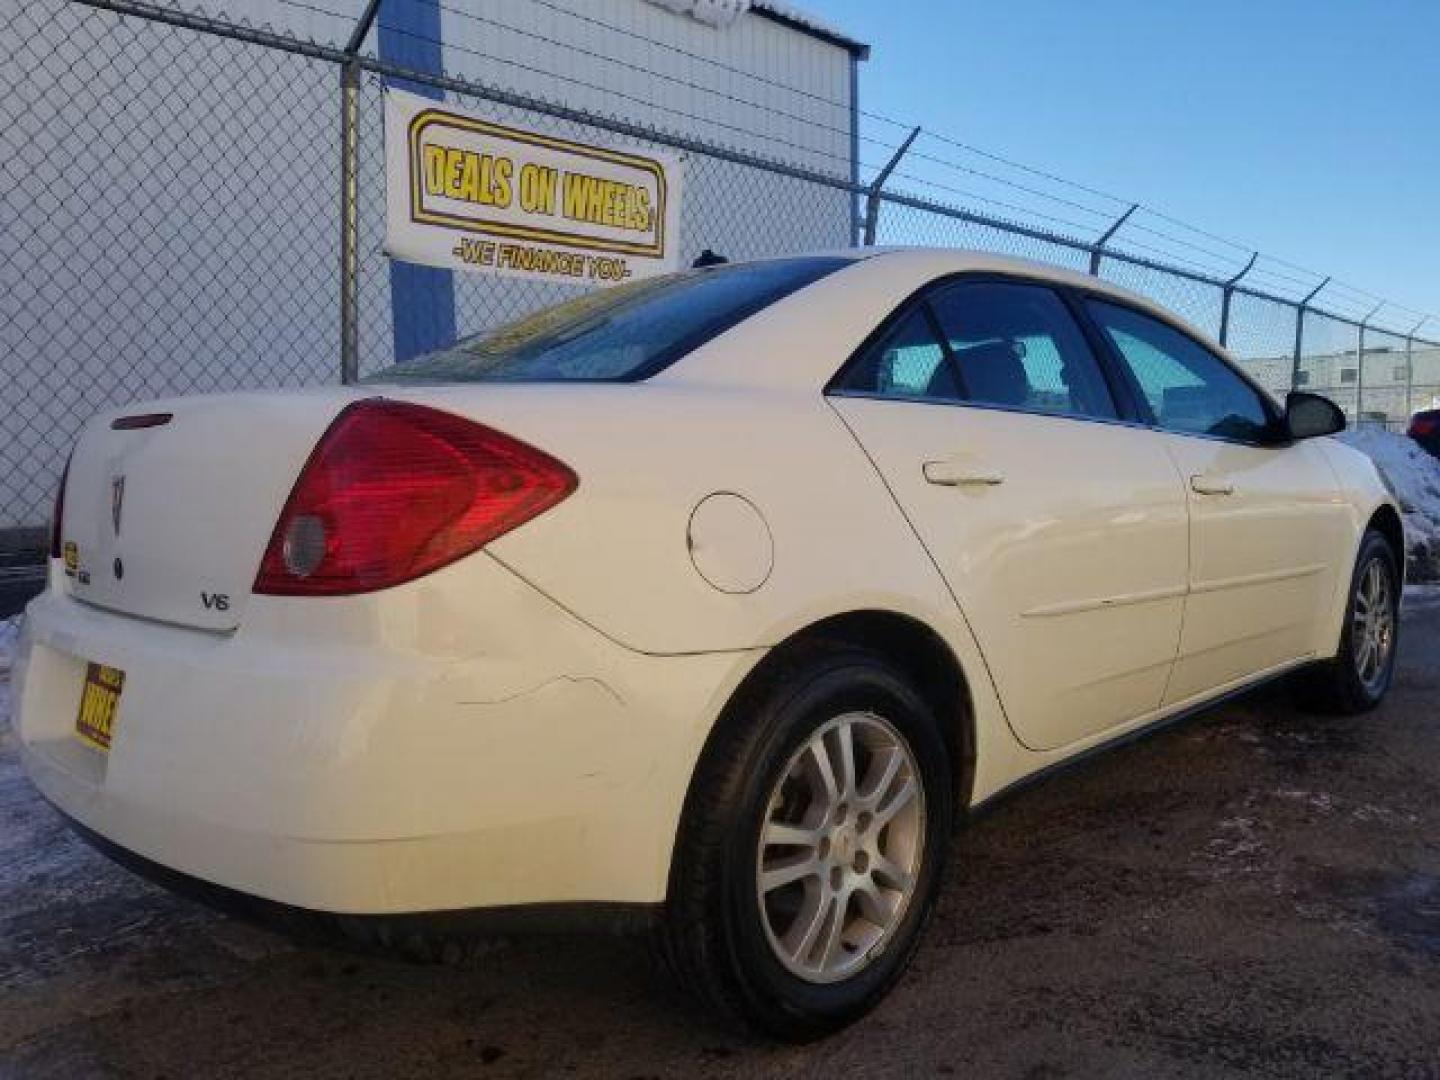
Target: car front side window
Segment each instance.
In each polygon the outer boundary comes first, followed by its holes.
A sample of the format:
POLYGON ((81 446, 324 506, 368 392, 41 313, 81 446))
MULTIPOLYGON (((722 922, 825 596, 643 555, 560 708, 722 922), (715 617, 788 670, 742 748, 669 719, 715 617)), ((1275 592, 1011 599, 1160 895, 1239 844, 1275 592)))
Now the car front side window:
POLYGON ((1087 301, 1088 310, 1132 373, 1160 429, 1179 433, 1211 436, 1252 443, 1266 442, 1273 432, 1273 421, 1258 392, 1216 355, 1180 331, 1127 307, 1093 299, 1087 301))

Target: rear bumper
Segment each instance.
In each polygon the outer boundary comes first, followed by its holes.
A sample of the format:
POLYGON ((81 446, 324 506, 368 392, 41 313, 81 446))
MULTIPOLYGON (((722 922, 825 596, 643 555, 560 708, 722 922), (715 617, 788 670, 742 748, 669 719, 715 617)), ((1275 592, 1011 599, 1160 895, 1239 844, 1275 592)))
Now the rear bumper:
POLYGON ((504 935, 591 932, 621 935, 643 933, 658 924, 663 905, 599 902, 525 905, 397 914, 340 915, 272 901, 208 882, 172 869, 118 845, 67 816, 67 823, 86 843, 121 866, 163 888, 224 913, 285 933, 321 937, 340 945, 385 946, 415 959, 442 960, 453 939, 504 935))
POLYGON ((617 647, 483 555, 389 593, 327 602, 253 597, 240 630, 229 635, 170 627, 96 610, 49 589, 29 607, 14 678, 16 722, 26 768, 44 796, 90 832, 160 867, 265 900, 323 912, 384 914, 585 902, 652 904, 663 899, 678 815, 696 755, 724 698, 752 659, 747 653, 655 658, 617 647), (109 664, 127 673, 109 754, 79 741, 74 726, 87 661, 109 664))

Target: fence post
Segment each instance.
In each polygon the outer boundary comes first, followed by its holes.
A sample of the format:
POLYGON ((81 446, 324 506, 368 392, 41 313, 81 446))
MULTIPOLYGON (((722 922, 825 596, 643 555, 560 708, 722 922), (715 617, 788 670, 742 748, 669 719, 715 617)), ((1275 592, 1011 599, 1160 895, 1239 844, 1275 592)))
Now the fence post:
POLYGON ((1406 381, 1404 415, 1406 421, 1413 415, 1414 408, 1413 397, 1414 380, 1413 349, 1414 338, 1430 317, 1425 315, 1410 331, 1406 339, 1406 381))
POLYGON ((1292 368, 1291 391, 1298 389, 1301 366, 1301 359, 1303 340, 1304 318, 1308 305, 1331 280, 1328 275, 1300 302, 1297 308, 1295 337, 1292 368))
POLYGON ((1385 304, 1383 300, 1366 314, 1359 324, 1357 344, 1358 350, 1357 359, 1356 424, 1358 428, 1363 418, 1364 369, 1365 359, 1365 337, 1367 326, 1370 320, 1385 304))
POLYGON ((850 214, 850 245, 858 246, 861 238, 862 220, 860 205, 860 144, 859 123, 860 111, 858 98, 859 92, 859 54, 852 52, 850 58, 849 84, 850 94, 850 151, 851 163, 850 172, 851 190, 849 194, 850 214))
POLYGON ((918 136, 922 128, 916 126, 877 175, 867 191, 864 230, 864 246, 874 246, 877 226, 881 192, 884 184, 896 166, 918 136))
POLYGON ((1134 203, 1123 214, 1112 223, 1090 248, 1090 257, 1089 274, 1098 278, 1104 246, 1132 215, 1139 208, 1140 204, 1134 203))
POLYGON ((359 51, 377 15, 381 0, 369 0, 353 29, 344 51, 347 58, 341 67, 340 258, 340 372, 342 384, 354 384, 359 377, 358 294, 358 115, 362 68, 359 51))
POLYGON ((1222 346, 1228 347, 1228 330, 1233 292, 1235 287, 1249 272, 1254 266, 1258 258, 1258 251, 1254 251, 1245 265, 1240 271, 1225 282, 1222 293, 1222 304, 1219 331, 1219 341, 1222 346))

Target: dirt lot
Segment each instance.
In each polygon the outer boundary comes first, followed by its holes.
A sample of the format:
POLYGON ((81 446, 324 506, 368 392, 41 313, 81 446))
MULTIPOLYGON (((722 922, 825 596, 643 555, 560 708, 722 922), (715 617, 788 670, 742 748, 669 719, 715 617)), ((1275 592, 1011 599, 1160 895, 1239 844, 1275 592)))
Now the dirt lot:
POLYGON ((1434 596, 1409 606, 1397 688, 1383 711, 1362 719, 1321 720, 1294 713, 1283 694, 1270 691, 1097 759, 1010 798, 960 837, 942 907, 910 975, 876 1015, 841 1036, 807 1049, 741 1041, 685 1007, 651 972, 638 946, 622 940, 515 940, 466 969, 432 968, 299 946, 169 897, 113 867, 74 839, 21 777, 8 724, 0 719, 0 1076, 548 1076, 973 1075, 1042 1078, 1069 1076, 1440 1076, 1440 604, 1434 596))

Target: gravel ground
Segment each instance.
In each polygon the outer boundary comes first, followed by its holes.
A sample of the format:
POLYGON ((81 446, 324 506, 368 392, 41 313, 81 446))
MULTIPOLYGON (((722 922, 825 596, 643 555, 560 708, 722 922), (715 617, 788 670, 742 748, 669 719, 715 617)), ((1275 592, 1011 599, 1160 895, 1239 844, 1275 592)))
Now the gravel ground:
POLYGON ((468 968, 433 968, 297 945, 170 897, 117 869, 76 841, 21 777, 7 721, 0 729, 0 1077, 738 1076, 836 1074, 875 1076, 1440 1076, 1440 595, 1413 596, 1406 615, 1399 681, 1384 709, 1363 719, 1318 719, 1293 712, 1283 692, 1269 690, 1065 772, 1005 801, 959 837, 944 900, 910 975, 873 1017, 831 1040, 801 1049, 743 1041, 687 1007, 653 974, 633 941, 524 939, 499 944, 468 968))

